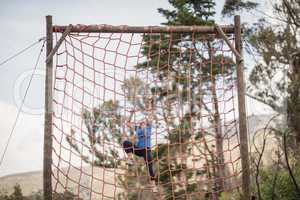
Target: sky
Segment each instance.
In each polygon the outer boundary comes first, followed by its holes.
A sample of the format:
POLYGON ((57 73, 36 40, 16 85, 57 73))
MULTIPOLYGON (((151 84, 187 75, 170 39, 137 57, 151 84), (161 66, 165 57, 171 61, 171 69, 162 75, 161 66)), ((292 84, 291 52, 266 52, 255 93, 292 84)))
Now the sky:
MULTIPOLYGON (((0 63, 18 51, 45 36, 45 15, 52 15, 54 24, 62 25, 71 24, 92 24, 131 25, 141 26, 150 25, 158 25, 166 20, 157 12, 157 7, 168 8, 170 7, 166 0, 129 0, 125 1, 115 0, 67 0, 63 1, 55 0, 48 1, 40 0, 0 0, 0 23, 1 27, 0 38, 0 63)), ((20 117, 3 163, 0 167, 0 176, 9 174, 42 169, 43 132, 44 81, 45 55, 43 51, 42 57, 38 65, 38 70, 34 77, 25 102, 25 107, 20 117)), ((0 153, 2 154, 6 142, 10 132, 28 82, 42 44, 41 42, 28 51, 14 59, 0 66, 0 138, 0 153)), ((226 19, 217 14, 216 21, 222 24, 233 22, 233 18, 226 19)), ((219 14, 225 0, 219 0, 217 4, 217 12, 219 14)), ((256 112, 254 104, 252 100, 248 105, 251 112, 256 112)), ((242 16, 242 21, 250 18, 246 16, 242 16)), ((259 107, 256 111, 264 113, 259 107)))

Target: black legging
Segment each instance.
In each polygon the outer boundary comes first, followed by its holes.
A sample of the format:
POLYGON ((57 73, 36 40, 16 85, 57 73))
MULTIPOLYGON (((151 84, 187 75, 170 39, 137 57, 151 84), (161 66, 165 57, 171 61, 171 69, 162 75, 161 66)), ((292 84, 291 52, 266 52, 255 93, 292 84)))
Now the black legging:
POLYGON ((151 178, 151 180, 155 180, 155 175, 153 169, 153 165, 152 161, 153 161, 151 153, 151 149, 149 148, 142 148, 138 147, 131 142, 129 141, 124 141, 123 143, 123 147, 126 153, 133 153, 138 156, 141 157, 143 157, 145 161, 147 167, 151 178))

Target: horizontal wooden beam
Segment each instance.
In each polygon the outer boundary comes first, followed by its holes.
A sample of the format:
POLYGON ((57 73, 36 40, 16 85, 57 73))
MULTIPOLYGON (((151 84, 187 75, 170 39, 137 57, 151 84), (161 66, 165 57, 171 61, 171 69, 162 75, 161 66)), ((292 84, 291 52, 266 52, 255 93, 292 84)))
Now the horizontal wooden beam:
MULTIPOLYGON (((79 32, 94 33, 102 32, 105 33, 192 33, 190 32, 209 34, 218 34, 217 30, 216 30, 215 26, 129 26, 123 25, 119 26, 105 25, 73 25, 71 31, 72 32, 81 33, 79 32)), ((233 34, 234 32, 234 26, 230 25, 226 25, 224 26, 220 26, 220 27, 225 34, 233 34)), ((57 26, 53 26, 53 32, 59 32, 63 33, 67 28, 69 26, 61 26, 55 25, 57 26)))

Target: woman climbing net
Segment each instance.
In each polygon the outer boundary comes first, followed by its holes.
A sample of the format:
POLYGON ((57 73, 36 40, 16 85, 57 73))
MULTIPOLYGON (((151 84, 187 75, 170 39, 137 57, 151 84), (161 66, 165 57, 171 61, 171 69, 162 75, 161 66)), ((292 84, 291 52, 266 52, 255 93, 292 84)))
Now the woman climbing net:
POLYGON ((136 164, 133 155, 135 155, 143 158, 150 177, 150 182, 153 192, 157 192, 156 182, 157 180, 154 170, 153 164, 153 160, 151 150, 152 123, 152 122, 154 118, 153 113, 153 109, 149 107, 150 112, 151 113, 147 115, 136 125, 131 122, 132 116, 134 111, 131 112, 129 119, 126 123, 130 130, 130 135, 134 137, 131 138, 132 141, 126 140, 123 143, 123 147, 128 157, 127 162, 128 166, 130 167, 136 164))

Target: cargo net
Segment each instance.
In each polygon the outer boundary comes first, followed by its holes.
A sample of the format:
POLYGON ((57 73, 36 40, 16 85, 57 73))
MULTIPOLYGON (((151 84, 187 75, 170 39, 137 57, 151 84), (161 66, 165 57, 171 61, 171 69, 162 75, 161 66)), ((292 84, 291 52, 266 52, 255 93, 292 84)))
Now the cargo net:
MULTIPOLYGON (((54 57, 56 62, 54 83, 52 136, 53 140, 52 183, 53 195, 83 199, 218 199, 227 193, 238 194, 241 184, 241 170, 240 146, 237 127, 237 99, 235 68, 232 53, 224 41, 212 34, 183 33, 72 33, 67 36, 54 57), (130 160, 128 152, 135 152, 130 160), (153 174, 149 172, 153 167, 153 174)), ((56 41, 60 38, 61 33, 53 33, 56 41)), ((230 41, 234 43, 234 35, 228 35, 230 41)))

